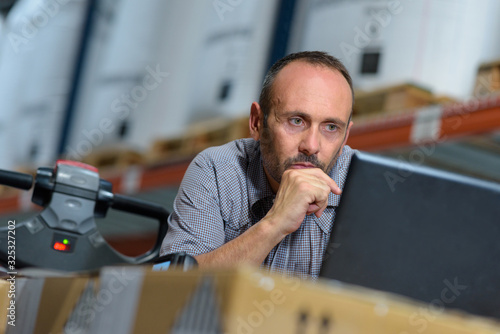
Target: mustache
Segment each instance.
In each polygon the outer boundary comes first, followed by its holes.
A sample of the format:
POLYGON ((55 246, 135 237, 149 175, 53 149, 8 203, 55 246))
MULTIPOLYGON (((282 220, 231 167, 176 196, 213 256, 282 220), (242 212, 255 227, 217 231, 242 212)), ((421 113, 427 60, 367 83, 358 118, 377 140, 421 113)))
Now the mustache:
POLYGON ((305 163, 309 163, 320 169, 324 170, 325 169, 325 165, 318 159, 317 155, 309 155, 309 156, 302 153, 300 153, 296 156, 288 159, 284 162, 284 170, 288 169, 289 168, 294 164, 303 162, 305 163))

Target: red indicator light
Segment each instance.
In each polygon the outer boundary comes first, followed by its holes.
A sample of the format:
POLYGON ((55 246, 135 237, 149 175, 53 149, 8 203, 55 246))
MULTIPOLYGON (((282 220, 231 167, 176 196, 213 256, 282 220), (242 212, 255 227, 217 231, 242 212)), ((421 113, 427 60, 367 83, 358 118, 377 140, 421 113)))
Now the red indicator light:
POLYGON ((76 242, 76 238, 65 235, 59 233, 55 233, 53 239, 52 244, 52 248, 57 251, 68 253, 70 253, 74 251, 74 246, 76 242))
POLYGON ((59 242, 55 242, 55 244, 53 246, 54 249, 60 251, 65 251, 69 250, 69 246, 64 244, 65 243, 59 242))

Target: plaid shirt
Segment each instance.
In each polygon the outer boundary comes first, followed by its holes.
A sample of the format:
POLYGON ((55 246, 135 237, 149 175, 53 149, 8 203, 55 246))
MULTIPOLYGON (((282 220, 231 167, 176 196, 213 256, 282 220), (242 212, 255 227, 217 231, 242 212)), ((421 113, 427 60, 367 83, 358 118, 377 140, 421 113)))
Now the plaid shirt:
MULTIPOLYGON (((275 196, 266 178, 261 160, 260 144, 252 139, 240 139, 218 147, 212 147, 200 153, 191 163, 187 170, 174 203, 174 210, 169 218, 169 231, 162 245, 161 255, 183 251, 194 256, 212 251, 240 235, 263 218, 272 206, 275 196)), ((298 230, 288 235, 272 249, 262 265, 272 271, 278 271, 305 277, 317 278, 328 242, 340 196, 330 193, 327 207, 319 219, 313 214, 306 216, 298 230)), ((345 146, 330 174, 339 187, 343 188, 353 151, 350 147, 345 146)))

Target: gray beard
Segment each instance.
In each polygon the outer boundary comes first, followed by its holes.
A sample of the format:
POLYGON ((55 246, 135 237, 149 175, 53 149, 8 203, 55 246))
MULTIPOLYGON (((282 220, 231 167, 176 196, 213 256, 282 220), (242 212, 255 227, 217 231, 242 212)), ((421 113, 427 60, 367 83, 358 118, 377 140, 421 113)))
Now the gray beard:
POLYGON ((336 164, 341 148, 339 148, 333 159, 331 161, 329 165, 327 166, 318 159, 316 155, 308 156, 302 153, 300 153, 296 156, 288 159, 282 164, 278 161, 274 153, 275 149, 261 143, 261 147, 262 161, 264 166, 268 173, 277 183, 281 183, 282 176, 285 170, 289 169, 292 165, 297 163, 304 162, 310 163, 319 168, 323 171, 328 175, 336 164))

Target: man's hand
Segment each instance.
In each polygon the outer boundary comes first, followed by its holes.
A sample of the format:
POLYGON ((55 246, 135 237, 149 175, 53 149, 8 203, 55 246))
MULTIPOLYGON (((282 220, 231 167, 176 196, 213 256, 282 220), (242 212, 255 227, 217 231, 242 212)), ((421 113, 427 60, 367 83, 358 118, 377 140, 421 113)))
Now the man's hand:
POLYGON ((319 168, 308 168, 306 169, 289 169, 284 172, 273 206, 265 218, 269 218, 282 235, 284 236, 293 232, 299 228, 306 215, 314 213, 317 217, 321 216, 327 205, 330 192, 339 195, 341 194, 341 190, 333 180, 319 168))
POLYGON ((322 214, 327 205, 330 192, 340 195, 341 191, 334 181, 319 168, 309 169, 291 169, 284 172, 272 209, 260 222, 254 225, 243 234, 211 252, 195 256, 200 266, 225 267, 241 263, 251 263, 257 265, 261 264, 272 249, 277 244, 286 236, 299 228, 306 215, 314 213, 318 217, 322 214))

